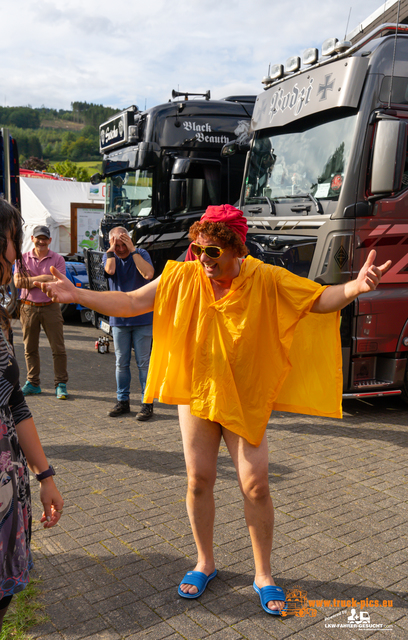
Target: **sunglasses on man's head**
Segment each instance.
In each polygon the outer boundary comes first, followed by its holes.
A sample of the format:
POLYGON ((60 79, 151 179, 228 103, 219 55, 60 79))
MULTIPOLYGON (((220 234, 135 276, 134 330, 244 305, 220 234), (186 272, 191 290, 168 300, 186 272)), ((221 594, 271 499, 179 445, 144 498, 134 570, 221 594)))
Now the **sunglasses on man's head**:
POLYGON ((203 246, 196 243, 191 243, 191 250, 194 255, 198 257, 204 252, 208 257, 215 260, 219 259, 224 251, 221 247, 215 246, 203 246))

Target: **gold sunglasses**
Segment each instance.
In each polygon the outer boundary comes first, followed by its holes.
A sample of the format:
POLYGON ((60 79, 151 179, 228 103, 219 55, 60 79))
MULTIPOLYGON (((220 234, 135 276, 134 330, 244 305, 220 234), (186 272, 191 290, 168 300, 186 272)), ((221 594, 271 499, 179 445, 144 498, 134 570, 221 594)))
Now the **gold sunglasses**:
POLYGON ((191 251, 195 256, 200 257, 203 252, 211 259, 215 260, 219 259, 224 251, 221 247, 215 246, 203 246, 196 243, 191 243, 191 251))

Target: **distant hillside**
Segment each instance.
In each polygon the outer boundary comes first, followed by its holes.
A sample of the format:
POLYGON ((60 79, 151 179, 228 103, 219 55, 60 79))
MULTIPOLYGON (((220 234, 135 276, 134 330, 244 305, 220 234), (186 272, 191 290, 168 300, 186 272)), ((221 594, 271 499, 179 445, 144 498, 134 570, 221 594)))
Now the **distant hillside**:
POLYGON ((55 162, 69 160, 74 162, 99 160, 99 125, 118 111, 112 108, 85 102, 72 102, 70 110, 59 110, 43 107, 39 108, 23 107, 0 107, 0 126, 7 126, 17 141, 21 163, 31 157, 41 158, 46 162, 55 162))
POLYGON ((83 129, 86 125, 83 123, 75 122, 66 120, 62 121, 63 120, 57 118, 53 119, 49 118, 41 120, 40 127, 41 128, 61 129, 73 131, 79 131, 83 129))

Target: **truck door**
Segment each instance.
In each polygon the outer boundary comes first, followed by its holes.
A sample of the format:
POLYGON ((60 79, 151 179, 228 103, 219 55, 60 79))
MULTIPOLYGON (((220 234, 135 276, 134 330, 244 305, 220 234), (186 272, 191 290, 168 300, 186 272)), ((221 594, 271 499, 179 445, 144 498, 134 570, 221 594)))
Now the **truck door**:
MULTIPOLYGON (((407 129, 408 115, 405 111, 404 118, 394 118, 389 133, 380 141, 380 131, 385 121, 378 120, 375 125, 366 189, 367 200, 371 203, 371 210, 362 208, 363 215, 356 218, 356 225, 353 272, 355 277, 363 265, 370 250, 374 249, 377 253, 376 264, 380 265, 391 259, 393 263, 391 269, 383 278, 378 290, 361 296, 354 306, 355 311, 350 378, 351 392, 385 389, 384 391, 404 388, 408 381, 405 377, 408 347, 403 344, 403 332, 407 332, 408 302, 408 183, 407 129), (378 158, 385 163, 379 170, 380 176, 395 169, 397 175, 390 176, 397 188, 387 194, 373 193, 376 188, 373 184, 376 179, 375 173, 378 169, 375 164, 378 158), (395 150, 387 159, 388 148, 392 143, 393 134, 392 129, 395 133, 395 150), (382 148, 377 148, 381 142, 382 148)), ((388 187, 385 183, 380 189, 388 187)))

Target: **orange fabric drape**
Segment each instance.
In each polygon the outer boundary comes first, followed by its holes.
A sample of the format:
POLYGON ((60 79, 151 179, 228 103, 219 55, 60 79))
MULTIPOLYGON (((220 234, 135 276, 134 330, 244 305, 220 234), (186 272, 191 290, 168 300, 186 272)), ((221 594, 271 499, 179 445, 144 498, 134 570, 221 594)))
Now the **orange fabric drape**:
POLYGON ((241 264, 240 274, 233 281, 229 292, 222 300, 215 301, 211 284, 198 261, 181 263, 168 262, 160 280, 155 301, 153 327, 153 347, 144 402, 152 402, 154 397, 167 404, 189 404, 193 415, 217 422, 258 447, 273 409, 331 417, 341 417, 342 377, 339 312, 325 315, 308 313, 315 299, 321 295, 324 287, 310 280, 296 276, 284 269, 266 264, 248 256, 241 264))

